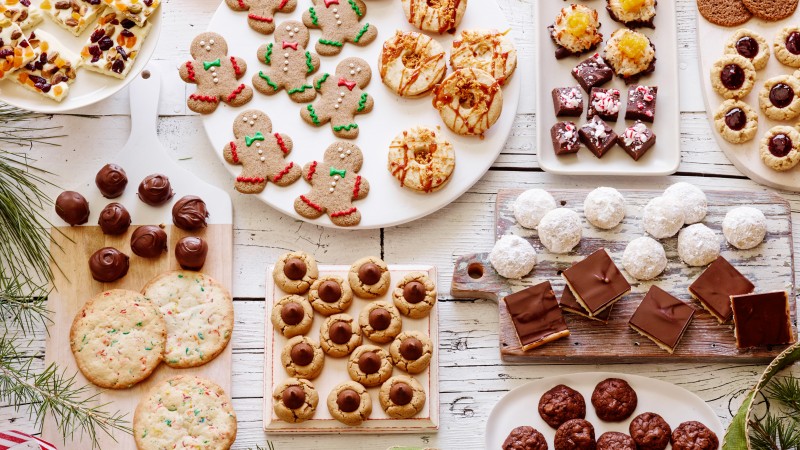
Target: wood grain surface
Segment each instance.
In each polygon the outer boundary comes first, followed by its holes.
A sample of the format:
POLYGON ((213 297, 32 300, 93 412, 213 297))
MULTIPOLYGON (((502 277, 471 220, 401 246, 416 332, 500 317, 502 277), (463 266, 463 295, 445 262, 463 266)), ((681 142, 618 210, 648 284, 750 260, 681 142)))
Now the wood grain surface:
MULTIPOLYGON (((571 335, 530 351, 522 350, 503 297, 525 285, 550 281, 559 299, 565 287, 561 272, 600 248, 604 248, 621 269, 622 254, 628 242, 644 234, 641 224, 641 211, 647 202, 662 192, 651 190, 625 190, 626 216, 622 223, 613 230, 600 230, 585 222, 583 228, 583 239, 573 252, 565 255, 550 254, 539 242, 535 231, 522 228, 515 221, 512 208, 513 203, 522 190, 500 190, 496 202, 496 239, 509 233, 528 239, 538 252, 538 261, 534 270, 519 283, 500 277, 492 268, 486 253, 462 257, 456 264, 451 292, 456 297, 486 298, 498 301, 500 351, 504 362, 568 362, 572 363, 633 362, 769 361, 779 354, 785 346, 779 346, 742 350, 736 348, 732 324, 722 325, 690 297, 687 288, 706 268, 686 266, 677 256, 677 237, 662 240, 669 261, 666 270, 655 280, 640 282, 624 273, 632 287, 631 292, 615 303, 609 322, 605 324, 570 313, 564 313, 571 335), (670 354, 630 328, 627 323, 651 285, 656 285, 694 306, 698 310, 674 353, 670 354)), ((790 298, 794 299, 794 281, 791 216, 788 203, 777 194, 746 191, 706 191, 709 204, 708 214, 703 223, 716 231, 722 241, 721 223, 726 213, 734 207, 746 205, 760 208, 767 218, 768 232, 764 243, 752 250, 742 251, 723 242, 722 255, 755 284, 757 292, 789 290, 790 298)), ((589 190, 549 190, 561 206, 583 213, 583 202, 589 190)), ((791 301, 792 324, 796 323, 796 303, 791 301)))

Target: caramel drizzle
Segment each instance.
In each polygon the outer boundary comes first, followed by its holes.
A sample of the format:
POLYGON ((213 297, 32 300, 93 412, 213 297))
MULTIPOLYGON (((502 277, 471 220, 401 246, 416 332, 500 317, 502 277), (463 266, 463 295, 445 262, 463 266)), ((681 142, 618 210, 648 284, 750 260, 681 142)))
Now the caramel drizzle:
POLYGON ((475 40, 469 40, 466 37, 460 41, 454 42, 454 47, 459 47, 451 56, 451 61, 464 55, 472 52, 472 46, 485 42, 491 43, 492 55, 490 62, 491 70, 488 70, 497 80, 500 84, 504 84, 505 80, 504 74, 508 63, 510 51, 501 52, 501 40, 498 33, 493 33, 488 36, 483 36, 479 39, 475 40), (466 42, 466 46, 461 45, 466 42))
MULTIPOLYGON (((400 164, 393 162, 391 170, 392 175, 400 181, 401 187, 405 186, 405 182, 410 166, 411 161, 416 160, 409 157, 415 153, 410 148, 409 144, 404 143, 397 145, 391 145, 389 150, 403 150, 403 162, 400 164)), ((435 155, 439 148, 438 144, 434 141, 428 145, 428 152, 430 155, 431 162, 427 164, 420 164, 421 168, 420 173, 420 182, 424 192, 429 192, 433 191, 433 184, 435 180, 432 167, 435 155)), ((403 131, 403 143, 408 139, 408 131, 403 131)), ((417 143, 416 141, 411 143, 417 143)))
POLYGON ((441 0, 444 2, 437 8, 427 5, 426 0, 411 0, 409 9, 410 13, 410 20, 415 21, 419 24, 426 22, 430 14, 437 13, 439 26, 438 32, 441 34, 445 32, 451 32, 455 31, 458 8, 462 0, 441 0), (418 10, 422 10, 421 17, 418 17, 418 10), (444 14, 442 13, 449 10, 450 14, 444 14))

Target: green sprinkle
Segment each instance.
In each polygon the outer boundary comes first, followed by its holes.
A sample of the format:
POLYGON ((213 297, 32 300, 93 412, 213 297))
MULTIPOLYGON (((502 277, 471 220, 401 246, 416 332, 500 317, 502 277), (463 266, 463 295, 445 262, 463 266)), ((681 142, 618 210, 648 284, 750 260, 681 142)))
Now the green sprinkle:
POLYGON ((265 80, 266 83, 276 91, 279 89, 277 84, 272 81, 268 76, 261 71, 259 71, 259 77, 265 80))
POLYGON ((359 31, 356 35, 353 42, 358 43, 363 36, 368 30, 370 26, 367 22, 359 31))
POLYGON ((142 326, 142 322, 138 322, 137 321, 136 326, 140 327, 142 326))
POLYGON ((189 355, 187 354, 189 354, 189 349, 188 346, 185 350, 185 354, 189 355))
POLYGON ((121 334, 126 335, 130 334, 130 331, 128 331, 124 332, 121 334))
POLYGON ((88 335, 84 334, 82 339, 82 343, 86 343, 87 337, 87 336, 88 335))
POLYGON ((202 332, 198 332, 198 334, 197 334, 200 339, 203 340, 204 338, 204 336, 202 332))
POLYGON ((315 10, 312 6, 309 10, 311 21, 313 25, 319 25, 318 20, 318 18, 315 10))
POLYGON ((339 126, 334 126, 333 129, 335 131, 349 131, 352 129, 357 129, 358 125, 354 123, 351 124, 339 126))
POLYGON ((194 415, 196 416, 198 415, 200 411, 197 409, 194 410, 194 415))
POLYGON ((330 75, 328 73, 324 73, 321 78, 316 82, 315 86, 316 90, 320 90, 321 89, 321 85, 328 79, 330 75))
POLYGON ((342 42, 324 39, 319 39, 319 43, 325 45, 327 45, 337 47, 343 47, 343 43, 342 42))
POLYGON ((307 111, 308 110, 313 123, 316 125, 320 125, 320 121, 313 107, 310 103, 307 107, 307 111))
POLYGON ((146 352, 147 351, 151 351, 152 349, 152 347, 145 347, 146 352))
POLYGON ((360 112, 364 110, 365 109, 368 98, 368 94, 366 93, 362 93, 360 100, 358 106, 359 104, 357 111, 360 112))
POLYGON ((363 15, 363 13, 358 6, 355 1, 356 0, 348 0, 348 1, 351 6, 351 7, 358 17, 362 17, 363 15))
POLYGON ((184 278, 184 276, 182 274, 178 274, 178 278, 184 278))
POLYGON ((113 327, 109 332, 108 330, 108 334, 113 334, 117 333, 117 329, 113 329, 113 327))
POLYGON ((146 429, 145 429, 142 435, 142 438, 145 438, 148 434, 148 430, 146 429))
POLYGON ((118 343, 118 340, 112 340, 111 344, 110 345, 112 348, 114 344, 118 343))
POLYGON ((273 43, 269 43, 267 49, 265 53, 265 63, 268 65, 272 64, 271 63, 271 57, 273 50, 273 43))
POLYGON ((298 88, 290 89, 290 90, 286 92, 290 95, 291 95, 295 93, 301 93, 308 89, 312 89, 314 87, 310 85, 303 85, 299 87, 298 88))
POLYGON ((171 419, 166 419, 165 422, 167 425, 167 426, 171 427, 172 421, 171 419))
MULTIPOLYGON (((205 417, 201 417, 199 421, 200 423, 204 423, 205 421, 205 417)), ((203 442, 206 443, 207 443, 207 441, 203 442)))

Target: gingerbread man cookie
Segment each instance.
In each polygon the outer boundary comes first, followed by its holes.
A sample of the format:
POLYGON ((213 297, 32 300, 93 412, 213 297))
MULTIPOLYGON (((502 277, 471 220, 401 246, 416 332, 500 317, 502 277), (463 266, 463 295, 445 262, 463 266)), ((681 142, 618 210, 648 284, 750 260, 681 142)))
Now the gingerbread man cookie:
POLYGON ((271 34, 275 30, 274 19, 274 14, 278 12, 285 13, 292 13, 296 8, 297 4, 297 0, 225 0, 228 6, 235 11, 248 11, 248 23, 251 28, 256 31, 263 34, 271 34))
POLYGON ((262 45, 257 52, 258 60, 270 67, 253 76, 253 85, 260 92, 267 95, 272 95, 284 88, 293 101, 300 103, 312 101, 316 96, 316 89, 307 81, 307 77, 317 71, 320 65, 319 56, 306 50, 309 40, 309 31, 302 23, 294 21, 288 21, 280 24, 274 36, 275 42, 262 45))
POLYGON ((303 22, 307 27, 321 29, 323 34, 316 45, 316 52, 323 56, 333 56, 339 54, 347 41, 359 46, 365 46, 374 41, 378 34, 376 26, 367 23, 361 24, 361 19, 365 16, 367 8, 363 0, 312 0, 313 6, 303 14, 303 22))
POLYGON ((258 110, 249 110, 240 114, 236 119, 233 125, 233 133, 236 139, 225 145, 223 156, 228 163, 236 165, 242 165, 242 172, 236 179, 235 187, 239 192, 247 194, 257 194, 264 190, 269 180, 279 186, 286 186, 298 180, 301 175, 301 168, 292 162, 286 162, 285 158, 292 151, 293 143, 289 136, 278 133, 272 133, 272 124, 268 114, 258 110))
POLYGON ((320 94, 320 98, 305 108, 301 109, 301 116, 308 123, 315 126, 321 126, 329 122, 335 135, 345 139, 355 139, 359 133, 358 125, 355 121, 354 116, 360 114, 365 114, 371 111, 374 105, 374 99, 363 90, 369 83, 371 79, 371 70, 367 62, 362 59, 353 57, 345 59, 339 63, 334 76, 326 73, 315 79, 314 86, 320 94))
POLYGON ((313 187, 310 192, 297 198, 294 205, 296 211, 305 218, 315 219, 326 213, 334 224, 338 226, 355 226, 361 221, 361 213, 351 202, 365 198, 369 190, 369 183, 358 174, 363 162, 363 155, 358 146, 348 142, 337 142, 328 147, 321 162, 316 161, 306 164, 303 170, 303 177, 313 187))
POLYGON ((211 32, 205 32, 196 37, 192 43, 190 52, 193 59, 181 65, 179 71, 180 76, 185 82, 198 85, 195 93, 190 95, 187 103, 190 110, 203 114, 213 113, 221 100, 233 106, 240 106, 250 101, 253 96, 253 89, 238 81, 243 76, 247 69, 246 62, 241 58, 228 55, 227 43, 221 35, 211 32))

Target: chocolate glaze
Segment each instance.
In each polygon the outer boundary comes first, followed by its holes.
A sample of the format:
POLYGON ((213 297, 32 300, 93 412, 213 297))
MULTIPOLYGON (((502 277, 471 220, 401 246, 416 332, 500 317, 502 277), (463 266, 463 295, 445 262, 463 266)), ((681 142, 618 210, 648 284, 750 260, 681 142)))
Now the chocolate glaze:
POLYGON ((427 291, 424 284, 417 281, 411 281, 404 286, 403 291, 403 296, 406 301, 412 304, 416 304, 421 302, 425 299, 427 295, 427 291))
POLYGON ((283 403, 287 408, 292 409, 297 409, 301 407, 305 404, 305 397, 306 399, 305 391, 301 387, 297 386, 288 386, 283 392, 281 397, 283 403))
POLYGON ((100 214, 98 224, 101 228, 104 234, 111 235, 119 235, 125 233, 128 229, 131 223, 131 216, 125 207, 121 204, 116 202, 106 205, 100 214))
POLYGON ((353 333, 351 325, 349 323, 342 321, 337 321, 332 324, 329 329, 329 334, 330 338, 334 343, 339 345, 343 345, 349 342, 352 337, 353 333))
POLYGON ((688 288, 691 294, 716 316, 726 323, 732 316, 730 296, 748 294, 754 291, 754 285, 724 258, 720 255, 688 288))
POLYGON ((747 122, 747 117, 745 112, 741 109, 737 107, 730 110, 725 114, 725 122, 728 127, 733 130, 738 131, 744 128, 747 122))
POLYGON ((300 323, 304 317, 305 313, 303 307, 299 304, 295 302, 288 302, 282 306, 281 313, 281 317, 283 321, 288 325, 296 325, 300 323))
POLYGON ((122 195, 128 183, 128 179, 125 171, 121 166, 114 164, 107 164, 98 171, 95 180, 95 182, 102 195, 107 198, 116 198, 122 195))
POLYGON ((89 259, 89 265, 92 276, 96 281, 105 282, 112 282, 121 278, 127 274, 129 267, 129 257, 113 247, 105 247, 95 252, 89 259))
POLYGON ((361 354, 358 361, 358 365, 360 370, 367 375, 371 374, 376 373, 380 370, 381 364, 381 359, 379 355, 374 352, 369 351, 361 354))
POLYGON ((190 195, 180 198, 173 206, 172 211, 173 223, 179 228, 189 231, 198 230, 207 226, 206 220, 209 216, 206 204, 200 197, 190 195))
POLYGON ((161 254, 167 251, 167 235, 165 231, 157 226, 148 225, 138 227, 133 233, 131 237, 131 249, 133 253, 141 257, 148 258, 153 258, 161 256, 161 254))
POLYGON ((659 342, 670 348, 674 349, 677 345, 692 319, 696 310, 691 306, 679 300, 657 286, 652 286, 629 321, 629 324, 659 342))
POLYGON ((313 361, 314 355, 314 350, 312 346, 304 342, 302 342, 293 346, 290 352, 290 357, 293 363, 301 366, 305 366, 309 365, 313 361))
POLYGON ((55 209, 59 217, 72 226, 84 224, 88 221, 90 211, 88 202, 80 193, 73 191, 63 191, 57 198, 55 204, 55 209))
POLYGON ((759 51, 759 45, 757 40, 752 37, 748 36, 744 36, 735 42, 735 47, 738 53, 745 58, 752 59, 756 57, 759 51))
POLYGON ((418 338, 410 337, 405 339, 401 342, 399 350, 401 355, 407 360, 414 361, 418 359, 423 355, 424 351, 422 342, 418 338))
POLYGON ((373 285, 379 282, 381 278, 382 272, 381 268, 377 265, 373 263, 365 263, 359 268, 358 273, 358 277, 360 281, 366 285, 373 285))
POLYGON ((738 64, 726 64, 723 68, 720 74, 720 81, 728 90, 736 90, 742 87, 745 81, 745 74, 743 69, 738 64))
POLYGON ((334 303, 338 301, 341 297, 342 293, 341 286, 336 281, 326 280, 321 283, 317 290, 320 299, 327 303, 334 303))
POLYGON ((173 197, 174 193, 171 187, 170 181, 166 175, 158 174, 153 174, 144 178, 140 184, 138 190, 138 197, 145 203, 152 206, 159 206, 165 203, 173 197))
POLYGON ((789 310, 788 297, 786 291, 780 291, 757 294, 750 294, 731 297, 738 348, 745 348, 789 344, 795 341, 791 326, 792 322, 789 310))
POLYGON ((786 38, 785 45, 788 51, 793 54, 796 55, 800 54, 800 33, 796 31, 792 31, 786 38))
POLYGON ((370 326, 377 331, 381 331, 385 330, 389 327, 391 323, 392 317, 391 313, 387 310, 383 308, 376 308, 369 312, 368 321, 370 326))
POLYGON ((208 244, 202 238, 196 237, 184 237, 177 242, 175 249, 175 256, 179 264, 183 269, 190 270, 200 270, 205 263, 208 251, 208 244))
POLYGON ((567 327, 552 288, 550 282, 545 282, 504 297, 507 308, 518 336, 523 347, 539 342, 550 336, 566 331, 567 327))
POLYGON ((580 303, 584 304, 591 315, 599 312, 617 300, 632 288, 604 249, 599 249, 584 259, 565 270, 562 275, 566 279, 580 303))
POLYGON ((608 322, 613 309, 613 305, 599 312, 596 316, 590 317, 588 312, 577 301, 574 294, 568 286, 565 286, 559 303, 562 309, 568 311, 603 322, 608 322))
POLYGON ((785 134, 780 133, 771 137, 768 143, 768 149, 771 154, 777 157, 781 158, 786 156, 792 151, 793 145, 791 138, 785 134))
POLYGON ((770 102, 778 108, 784 108, 790 105, 794 99, 795 93, 793 89, 788 85, 784 83, 777 83, 770 89, 769 96, 770 102))
POLYGON ((291 280, 297 281, 302 279, 306 275, 307 271, 307 267, 305 263, 302 259, 298 258, 290 258, 285 261, 283 271, 285 276, 291 280))
POLYGON ((389 394, 390 400, 395 404, 399 406, 403 406, 409 404, 413 398, 413 389, 407 383, 401 382, 396 382, 391 386, 389 394))
POLYGON ((345 389, 338 394, 336 402, 337 402, 337 405, 342 412, 349 413, 355 412, 359 407, 361 402, 361 398, 359 394, 355 391, 351 389, 345 389))

